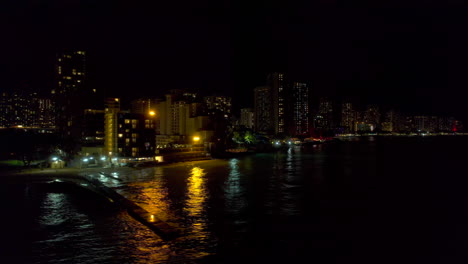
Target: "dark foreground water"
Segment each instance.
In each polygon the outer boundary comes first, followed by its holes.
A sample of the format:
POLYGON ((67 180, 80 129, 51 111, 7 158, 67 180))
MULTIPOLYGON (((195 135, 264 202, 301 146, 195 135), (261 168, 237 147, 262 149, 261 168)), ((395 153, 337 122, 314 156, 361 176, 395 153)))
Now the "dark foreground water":
POLYGON ((237 263, 244 261, 267 263, 396 263, 468 263, 468 137, 400 138, 363 138, 359 140, 318 146, 306 149, 292 148, 273 153, 248 156, 236 159, 206 161, 114 173, 111 177, 96 176, 104 183, 180 230, 183 235, 174 241, 164 241, 132 218, 123 210, 114 207, 85 191, 69 190, 53 190, 41 184, 0 184, 0 204, 2 209, 0 241, 0 263, 237 263))

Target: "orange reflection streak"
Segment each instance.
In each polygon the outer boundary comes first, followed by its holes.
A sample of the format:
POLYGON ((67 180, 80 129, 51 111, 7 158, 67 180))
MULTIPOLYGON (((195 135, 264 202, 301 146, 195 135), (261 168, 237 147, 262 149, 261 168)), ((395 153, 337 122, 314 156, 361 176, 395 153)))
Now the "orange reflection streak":
POLYGON ((203 213, 204 209, 203 206, 207 197, 207 192, 205 184, 205 178, 203 177, 206 173, 202 169, 198 167, 194 167, 191 171, 188 179, 187 186, 187 197, 186 206, 184 209, 193 220, 192 231, 196 234, 200 235, 206 228, 206 222, 203 213))
POLYGON ((166 221, 175 220, 174 216, 170 212, 170 206, 167 195, 168 193, 164 180, 160 176, 160 172, 154 171, 156 176, 154 180, 147 182, 138 182, 131 185, 136 186, 140 193, 137 197, 132 197, 131 200, 135 201, 137 204, 159 219, 166 221))

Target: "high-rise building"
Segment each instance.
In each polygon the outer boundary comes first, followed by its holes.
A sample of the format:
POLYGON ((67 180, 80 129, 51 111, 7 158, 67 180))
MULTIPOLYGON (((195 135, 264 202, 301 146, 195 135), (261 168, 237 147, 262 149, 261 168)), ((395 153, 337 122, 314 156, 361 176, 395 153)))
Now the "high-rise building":
POLYGON ((56 88, 52 90, 52 94, 63 95, 72 95, 84 89, 84 84, 86 80, 86 56, 84 51, 74 51, 70 52, 63 52, 57 55, 56 68, 56 78, 57 84, 56 88))
POLYGON ((355 113, 354 112, 353 108, 352 103, 348 101, 344 101, 342 104, 341 111, 341 125, 344 129, 345 134, 346 133, 350 133, 354 132, 355 113))
POLYGON ((453 120, 452 127, 452 132, 460 132, 464 130, 463 127, 463 123, 459 120, 453 120))
POLYGON ((441 116, 440 118, 439 116, 438 126, 438 130, 442 132, 453 132, 453 124, 455 120, 455 118, 453 117, 441 116))
POLYGON ((159 101, 158 99, 154 98, 138 98, 140 99, 132 100, 131 103, 131 112, 134 113, 146 115, 152 112, 154 112, 154 114, 156 114, 155 109, 156 111, 156 105, 159 101))
POLYGON ((196 135, 200 137, 200 141, 204 142, 211 139, 211 135, 209 131, 209 118, 200 111, 200 104, 195 102, 191 103, 186 102, 185 99, 189 100, 192 97, 181 96, 172 89, 169 93, 165 95, 165 100, 159 102, 156 106, 156 141, 157 147, 165 147, 171 143, 178 143, 185 144, 190 142, 191 138, 196 135))
POLYGON ((309 121, 310 116, 309 101, 309 88, 307 84, 302 82, 292 82, 292 90, 287 101, 288 105, 286 109, 290 110, 286 112, 286 118, 285 122, 289 130, 289 134, 293 136, 300 135, 304 135, 309 134, 310 130, 309 121), (289 117, 288 113, 291 113, 292 117, 289 117))
POLYGON ((261 86, 254 89, 254 129, 258 132, 270 134, 274 132, 274 117, 272 96, 272 92, 269 86, 261 86))
POLYGON ((307 83, 295 81, 287 77, 284 73, 275 72, 268 75, 266 81, 267 85, 255 88, 254 91, 254 113, 255 131, 271 134, 280 134, 292 136, 310 134, 310 124, 309 87, 307 83))
POLYGON ((116 155, 118 152, 118 114, 120 110, 120 98, 107 98, 105 102, 104 119, 104 153, 109 156, 116 155))
POLYGON ((86 82, 87 78, 86 65, 86 55, 85 51, 66 51, 57 54, 56 63, 56 83, 55 87, 51 92, 55 104, 56 116, 56 123, 60 136, 64 139, 79 139, 82 135, 82 125, 85 109, 98 109, 103 106, 97 105, 102 99, 98 98, 96 89, 91 89, 86 82))
POLYGON ((12 108, 12 107, 9 101, 9 95, 8 93, 4 91, 5 92, 0 93, 0 127, 4 127, 2 128, 9 127, 10 125, 10 119, 12 108))
POLYGON ((380 120, 381 116, 380 114, 379 107, 376 105, 368 105, 364 115, 364 122, 369 125, 370 129, 370 131, 373 131, 377 129, 380 129, 380 120))
POLYGON ((148 156, 153 156, 155 153, 156 142, 154 124, 154 119, 150 114, 127 113, 121 112, 117 116, 117 122, 118 126, 117 131, 117 153, 121 156, 127 157, 148 156))
MULTIPOLYGON (((82 146, 93 147, 104 146, 105 130, 104 132, 105 116, 105 110, 86 109, 84 115, 83 123, 82 140, 82 146)), ((110 130, 106 131, 110 133, 110 130)), ((112 151, 114 150, 109 150, 112 151)))
POLYGON ((271 95, 273 115, 273 127, 275 135, 276 134, 288 132, 286 131, 287 125, 286 127, 287 119, 286 121, 287 111, 287 93, 291 91, 289 91, 290 84, 287 80, 284 73, 273 72, 267 76, 267 86, 269 86, 271 90, 271 95))
POLYGON ((314 127, 320 130, 327 131, 333 129, 335 124, 334 119, 334 114, 333 103, 331 99, 327 97, 320 97, 319 102, 318 112, 315 117, 314 127))
POLYGON ((22 90, 14 90, 10 92, 2 92, 0 95, 0 127, 11 127, 18 126, 36 128, 54 128, 54 118, 53 105, 50 99, 38 96, 36 92, 30 92, 22 90))
POLYGON ((240 119, 240 125, 244 126, 246 128, 252 129, 254 126, 254 113, 251 108, 243 108, 241 109, 240 110, 241 114, 240 119))
POLYGON ((439 119, 437 116, 433 116, 417 115, 419 116, 414 116, 415 128, 417 132, 436 132, 438 129, 438 123, 439 119))
POLYGON ((225 119, 229 119, 231 117, 232 111, 232 102, 231 104, 232 99, 231 97, 221 96, 206 96, 205 98, 204 96, 204 101, 206 108, 207 114, 210 116, 216 117, 220 117, 225 119))

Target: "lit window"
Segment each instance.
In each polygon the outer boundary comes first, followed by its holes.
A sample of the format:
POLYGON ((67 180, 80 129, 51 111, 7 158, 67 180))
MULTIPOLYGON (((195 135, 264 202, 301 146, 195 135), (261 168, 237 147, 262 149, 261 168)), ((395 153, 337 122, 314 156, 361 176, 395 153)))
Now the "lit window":
POLYGON ((125 119, 125 124, 129 124, 130 122, 130 120, 129 119, 125 119))

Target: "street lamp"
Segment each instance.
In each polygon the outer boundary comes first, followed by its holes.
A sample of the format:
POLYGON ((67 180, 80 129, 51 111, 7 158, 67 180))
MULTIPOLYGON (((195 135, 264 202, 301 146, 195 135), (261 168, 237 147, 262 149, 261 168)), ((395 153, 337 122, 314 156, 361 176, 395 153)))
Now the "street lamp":
POLYGON ((193 143, 194 141, 192 148, 191 147, 192 151, 195 151, 193 147, 195 147, 198 142, 200 141, 200 137, 198 136, 194 136, 193 139, 193 143))
POLYGON ((156 114, 156 112, 152 110, 147 113, 151 116, 155 116, 156 114))

